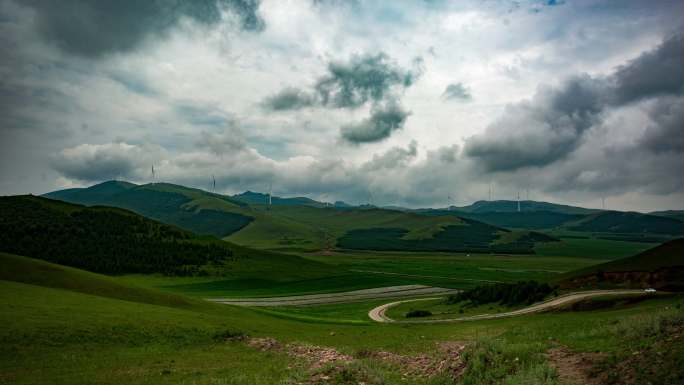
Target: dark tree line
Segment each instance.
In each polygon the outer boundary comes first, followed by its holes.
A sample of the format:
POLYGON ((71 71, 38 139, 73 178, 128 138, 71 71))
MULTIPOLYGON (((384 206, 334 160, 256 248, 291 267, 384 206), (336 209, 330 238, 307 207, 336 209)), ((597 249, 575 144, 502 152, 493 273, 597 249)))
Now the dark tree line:
POLYGON ((508 306, 527 304, 528 305, 543 300, 546 296, 555 291, 555 288, 553 288, 546 283, 541 283, 534 281, 521 281, 514 284, 502 284, 484 285, 449 296, 447 299, 447 304, 454 304, 467 301, 469 305, 476 306, 489 303, 498 303, 508 306))
POLYGON ((223 242, 213 239, 201 239, 189 232, 153 221, 124 210, 100 207, 89 208, 52 201, 44 198, 22 196, 0 198, 0 251, 41 259, 52 262, 104 274, 145 273, 161 273, 171 275, 194 275, 200 272, 199 266, 210 264, 222 264, 233 259, 232 250, 223 242))
POLYGON ((432 237, 423 239, 405 239, 404 236, 410 231, 400 228, 375 228, 351 230, 337 240, 337 246, 346 249, 376 250, 391 251, 418 251, 492 253, 521 254, 534 254, 534 247, 536 242, 548 242, 556 239, 540 233, 530 232, 509 243, 496 243, 502 232, 509 232, 508 230, 502 229, 469 219, 460 218, 467 225, 454 225, 446 226, 432 237))

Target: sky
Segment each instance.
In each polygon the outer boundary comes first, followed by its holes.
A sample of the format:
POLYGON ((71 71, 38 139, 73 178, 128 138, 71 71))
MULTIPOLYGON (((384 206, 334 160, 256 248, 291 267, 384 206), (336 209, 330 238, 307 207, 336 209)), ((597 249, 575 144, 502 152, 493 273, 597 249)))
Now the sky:
POLYGON ((593 207, 640 211, 684 208, 684 1, 517 0, 393 0, 199 0, 195 1, 77 0, 0 0, 0 195, 37 194, 115 179, 143 183, 162 181, 210 190, 215 177, 217 192, 267 191, 271 185, 274 195, 412 207, 466 205, 478 200, 495 199, 531 199, 593 207))

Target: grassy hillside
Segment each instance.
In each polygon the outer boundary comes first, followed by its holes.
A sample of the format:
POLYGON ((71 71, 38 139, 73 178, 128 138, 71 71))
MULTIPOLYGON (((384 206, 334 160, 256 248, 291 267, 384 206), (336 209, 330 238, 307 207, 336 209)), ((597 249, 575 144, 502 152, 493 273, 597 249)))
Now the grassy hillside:
MULTIPOLYGON (((483 251, 483 245, 471 248, 472 242, 463 242, 467 238, 479 239, 488 238, 492 242, 499 238, 495 234, 501 229, 481 224, 476 226, 455 216, 423 215, 419 213, 370 207, 346 208, 326 207, 306 198, 278 198, 272 206, 264 205, 267 195, 250 192, 233 197, 227 197, 202 191, 169 184, 151 184, 139 186, 128 183, 111 181, 85 189, 70 189, 47 194, 48 197, 86 204, 100 204, 126 208, 146 216, 196 232, 224 236, 229 241, 246 246, 264 249, 299 251, 312 251, 333 248, 337 245, 347 248, 359 248, 357 242, 349 242, 349 238, 354 236, 352 231, 368 229, 398 229, 402 234, 397 246, 405 246, 404 250, 444 250, 474 252, 483 251), (432 246, 415 246, 419 244, 432 244, 432 246)), ((524 246, 504 249, 497 245, 501 252, 529 250, 527 238, 524 246)))
MULTIPOLYGON (((560 345, 582 358, 583 352, 602 352, 586 364, 596 368, 595 374, 620 380, 622 371, 616 362, 629 362, 630 371, 624 374, 641 384, 644 379, 660 384, 676 384, 682 377, 681 298, 656 298, 633 305, 606 307, 590 312, 559 312, 516 318, 449 325, 383 325, 368 323, 363 315, 378 302, 261 311, 206 303, 193 308, 182 305, 145 302, 153 295, 146 291, 141 301, 134 298, 115 299, 100 291, 80 292, 63 285, 73 279, 87 286, 110 286, 111 278, 55 267, 20 282, 0 279, 0 384, 133 384, 260 385, 297 383, 435 385, 462 384, 479 385, 504 383, 513 385, 530 384, 560 385, 560 381, 546 352, 560 345), (406 369, 415 363, 426 362, 440 363, 442 345, 456 342, 467 345, 462 357, 463 371, 458 377, 430 372, 426 376, 406 369), (320 363, 315 352, 323 348, 326 356, 339 352, 351 358, 351 362, 320 363), (273 339, 276 349, 263 349, 251 343, 265 337, 273 339), (40 283, 60 281, 65 283, 49 287, 40 283), (393 361, 381 358, 387 355, 401 359, 393 361), (659 357, 655 360, 639 359, 645 357, 659 357)), ((23 270, 16 263, 28 264, 27 270, 40 269, 25 259, 11 257, 1 261, 15 273, 23 270)))
POLYGON ((673 218, 681 221, 684 222, 684 210, 667 210, 665 211, 658 211, 649 213, 649 214, 659 216, 673 218))
POLYGON ((255 219, 249 215, 249 208, 245 203, 220 195, 176 185, 161 183, 142 185, 135 185, 127 182, 109 181, 88 188, 63 190, 45 194, 46 197, 74 203, 89 205, 104 205, 128 209, 144 216, 181 227, 199 234, 207 234, 219 237, 224 237, 238 231, 255 219))
MULTIPOLYGON (((511 213, 518 212, 518 201, 508 200, 496 200, 494 201, 477 201, 468 206, 456 207, 451 208, 456 212, 475 213, 500 212, 507 212, 511 213)), ((527 200, 520 201, 520 211, 545 211, 564 214, 588 214, 601 211, 596 209, 590 209, 573 206, 527 200)))
POLYGON ((122 284, 113 278, 36 259, 4 253, 0 253, 0 264, 4 268, 0 270, 0 280, 19 282, 51 288, 68 290, 76 292, 110 298, 156 305, 190 308, 197 306, 201 302, 195 302, 178 295, 122 284))
POLYGON ((591 215, 567 226, 568 230, 586 232, 595 232, 625 234, 658 234, 676 236, 680 236, 684 235, 684 222, 671 218, 632 212, 607 211, 591 215))
POLYGON ((669 290, 684 290, 684 238, 680 238, 652 248, 633 256, 596 265, 561 275, 555 280, 565 287, 606 286, 615 285, 630 287, 654 287, 669 290))
MULTIPOLYGON (((326 207, 326 203, 319 202, 309 198, 303 197, 284 198, 275 196, 272 196, 270 200, 271 204, 277 206, 283 205, 288 206, 301 206, 326 207)), ((231 197, 237 200, 249 204, 269 204, 269 195, 250 191, 245 192, 231 197)))
POLYGON ((326 266, 294 256, 252 250, 210 237, 199 237, 187 231, 151 220, 126 210, 107 207, 87 207, 34 196, 0 197, 0 251, 32 257, 91 271, 110 274, 137 273, 160 273, 174 275, 215 275, 256 274, 280 270, 285 277, 291 272, 298 276, 297 269, 303 267, 312 273, 329 271, 326 266))
POLYGON ((460 217, 472 219, 496 226, 512 229, 523 229, 536 230, 551 229, 562 225, 566 223, 582 219, 586 215, 580 214, 572 214, 550 211, 533 211, 515 212, 500 211, 478 212, 463 212, 451 210, 422 210, 421 213, 428 215, 437 215, 441 216, 452 215, 457 215, 460 217))
POLYGON ((472 220, 463 219, 463 224, 446 226, 429 237, 413 238, 408 236, 408 231, 400 228, 377 228, 354 230, 350 231, 338 240, 338 246, 347 249, 395 251, 435 251, 520 254, 527 254, 534 253, 533 249, 536 242, 552 242, 557 240, 541 233, 529 232, 513 232, 472 220))

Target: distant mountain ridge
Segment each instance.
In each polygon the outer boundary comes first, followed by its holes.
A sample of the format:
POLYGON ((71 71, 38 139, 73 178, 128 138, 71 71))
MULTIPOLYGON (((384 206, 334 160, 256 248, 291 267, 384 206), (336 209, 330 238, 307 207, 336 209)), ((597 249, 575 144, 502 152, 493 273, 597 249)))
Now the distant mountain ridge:
MULTIPOLYGON (((684 235, 684 222, 672 217, 591 209, 545 202, 521 201, 518 213, 518 201, 479 201, 467 206, 444 209, 409 209, 398 207, 352 206, 340 201, 330 204, 303 197, 287 198, 272 196, 270 206, 268 194, 250 191, 229 196, 167 183, 155 183, 140 185, 119 181, 111 181, 85 188, 60 190, 44 196, 78 204, 114 206, 131 210, 139 214, 201 234, 208 234, 250 247, 287 250, 312 251, 340 247, 357 248, 366 247, 359 237, 372 234, 378 241, 366 245, 378 249, 380 241, 401 248, 415 247, 451 249, 459 242, 458 251, 469 248, 453 237, 465 237, 468 233, 448 226, 463 225, 467 220, 480 222, 497 229, 510 229, 522 231, 578 232, 605 239, 656 243, 684 235), (442 239, 454 238, 438 246, 430 241, 435 237, 442 239), (350 231, 377 229, 368 233, 350 231), (445 238, 445 231, 452 235, 445 238)), ((497 230, 486 230, 479 225, 471 228, 481 233, 494 234, 497 230)), ((486 250, 485 244, 477 246, 479 250, 486 250)), ((534 235, 535 241, 543 239, 534 235)))
POLYGON ((229 235, 241 229, 250 223, 254 218, 240 211, 248 207, 246 203, 222 195, 209 193, 198 189, 193 189, 178 185, 163 183, 155 183, 143 185, 136 185, 128 182, 114 181, 109 181, 86 188, 61 190, 49 193, 43 196, 50 198, 78 204, 112 206, 127 209, 150 218, 179 226, 199 234, 213 235, 221 238, 229 235), (201 198, 205 200, 216 200, 235 207, 237 212, 230 212, 218 210, 208 207, 201 207, 194 203, 194 198, 201 198))
POLYGON ((461 207, 453 206, 449 209, 461 212, 473 213, 494 212, 515 212, 542 211, 566 214, 589 214, 602 211, 598 209, 591 209, 580 207, 553 203, 537 201, 525 200, 518 201, 512 200, 502 200, 486 201, 477 201, 470 205, 461 207))

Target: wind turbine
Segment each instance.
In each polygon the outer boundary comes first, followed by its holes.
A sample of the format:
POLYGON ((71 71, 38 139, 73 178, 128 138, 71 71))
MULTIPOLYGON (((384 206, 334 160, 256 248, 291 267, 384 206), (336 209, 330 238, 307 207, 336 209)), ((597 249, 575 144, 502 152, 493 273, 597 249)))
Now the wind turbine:
POLYGON ((272 204, 272 181, 269 185, 268 203, 269 206, 273 205, 272 204))
POLYGON ((151 166, 151 173, 152 179, 152 183, 155 183, 155 171, 153 163, 151 166))
POLYGON ((518 190, 517 197, 517 211, 519 212, 521 211, 520 200, 520 193, 518 190))
POLYGON ((212 174, 213 187, 212 192, 215 193, 216 189, 216 183, 215 176, 212 174))

